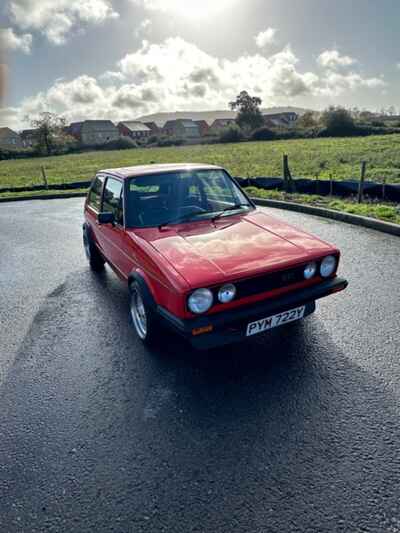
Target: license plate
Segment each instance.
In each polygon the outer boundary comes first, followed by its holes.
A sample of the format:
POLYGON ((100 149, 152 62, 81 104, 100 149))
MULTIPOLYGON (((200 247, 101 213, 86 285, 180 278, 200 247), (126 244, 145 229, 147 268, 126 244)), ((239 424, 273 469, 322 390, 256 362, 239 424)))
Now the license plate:
POLYGON ((266 331, 284 324, 298 320, 303 318, 305 310, 305 305, 297 308, 290 310, 265 318, 249 323, 247 327, 246 336, 251 336, 266 331))

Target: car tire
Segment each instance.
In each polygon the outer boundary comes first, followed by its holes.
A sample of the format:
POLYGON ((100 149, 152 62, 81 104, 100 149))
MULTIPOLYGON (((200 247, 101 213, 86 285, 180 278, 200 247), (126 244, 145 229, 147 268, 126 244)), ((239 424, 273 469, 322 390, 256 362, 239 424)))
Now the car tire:
POLYGON ((88 226, 84 226, 83 231, 83 247, 91 269, 96 272, 103 271, 105 262, 93 241, 93 240, 87 227, 88 226))
POLYGON ((150 346, 154 345, 157 337, 160 334, 157 320, 155 314, 142 291, 138 282, 135 281, 130 284, 130 319, 132 326, 140 340, 145 344, 150 346))

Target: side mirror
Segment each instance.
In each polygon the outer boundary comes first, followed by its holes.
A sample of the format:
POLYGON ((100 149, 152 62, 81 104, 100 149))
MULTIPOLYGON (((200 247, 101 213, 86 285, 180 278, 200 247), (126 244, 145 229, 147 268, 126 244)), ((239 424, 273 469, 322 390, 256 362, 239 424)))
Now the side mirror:
POLYGON ((97 219, 99 224, 114 224, 115 222, 115 217, 114 213, 110 212, 102 212, 98 214, 97 219))

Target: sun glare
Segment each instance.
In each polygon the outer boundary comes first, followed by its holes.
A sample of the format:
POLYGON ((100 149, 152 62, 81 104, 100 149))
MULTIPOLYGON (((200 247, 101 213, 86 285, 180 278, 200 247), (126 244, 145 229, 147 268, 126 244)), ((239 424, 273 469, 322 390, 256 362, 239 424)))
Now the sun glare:
POLYGON ((228 8, 234 3, 234 0, 168 0, 164 3, 164 7, 180 16, 194 19, 206 17, 218 14, 228 8))

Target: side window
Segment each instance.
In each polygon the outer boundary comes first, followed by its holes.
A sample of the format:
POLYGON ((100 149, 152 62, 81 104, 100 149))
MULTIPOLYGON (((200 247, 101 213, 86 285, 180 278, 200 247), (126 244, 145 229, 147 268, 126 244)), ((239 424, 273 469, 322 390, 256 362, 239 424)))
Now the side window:
POLYGON ((118 224, 123 225, 123 206, 122 197, 123 183, 116 179, 111 178, 107 178, 106 184, 104 190, 103 199, 103 203, 102 212, 110 212, 114 213, 115 219, 118 224))
POLYGON ((97 176, 94 181, 91 187, 88 198, 88 204, 96 210, 99 211, 101 210, 101 194, 104 181, 104 176, 97 176))

